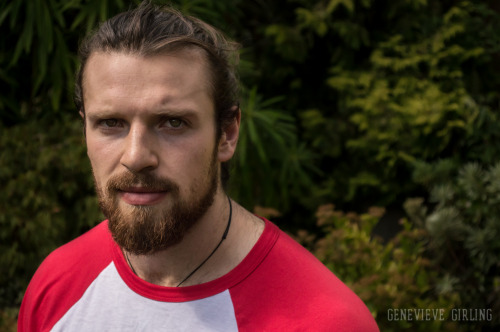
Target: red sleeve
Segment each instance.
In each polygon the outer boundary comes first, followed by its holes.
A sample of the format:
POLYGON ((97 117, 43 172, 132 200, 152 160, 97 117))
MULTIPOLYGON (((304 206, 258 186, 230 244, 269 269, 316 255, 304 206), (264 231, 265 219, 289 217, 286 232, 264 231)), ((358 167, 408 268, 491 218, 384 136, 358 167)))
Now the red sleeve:
POLYGON ((18 318, 18 332, 49 331, 59 320, 81 297, 87 288, 105 267, 112 261, 110 248, 112 240, 107 228, 107 223, 103 222, 82 236, 57 249, 46 258, 34 275, 25 293, 18 318))
POLYGON ((330 271, 310 253, 281 231, 280 236, 266 258, 256 270, 243 282, 230 290, 240 331, 326 331, 330 332, 341 331, 370 332, 379 331, 374 319, 367 307, 357 296, 330 271))

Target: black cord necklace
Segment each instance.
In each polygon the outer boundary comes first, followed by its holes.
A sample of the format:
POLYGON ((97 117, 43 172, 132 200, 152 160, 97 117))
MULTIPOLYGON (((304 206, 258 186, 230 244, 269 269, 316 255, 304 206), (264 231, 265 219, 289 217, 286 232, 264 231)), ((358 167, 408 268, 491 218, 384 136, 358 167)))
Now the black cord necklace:
MULTIPOLYGON (((229 212, 229 216, 226 228, 221 239, 215 248, 205 260, 199 265, 183 280, 175 287, 178 287, 191 277, 194 274, 211 258, 226 238, 230 227, 232 216, 232 204, 230 199, 229 196, 227 196, 229 204, 230 211, 229 212)), ((133 272, 137 275, 128 257, 128 254, 125 250, 125 257, 133 272)))
POLYGON ((210 259, 220 246, 222 243, 226 238, 230 227, 232 216, 232 205, 230 199, 228 195, 228 200, 230 209, 229 216, 226 228, 221 239, 215 248, 205 260, 197 267, 183 280, 175 287, 178 287, 187 280, 196 272, 210 259))

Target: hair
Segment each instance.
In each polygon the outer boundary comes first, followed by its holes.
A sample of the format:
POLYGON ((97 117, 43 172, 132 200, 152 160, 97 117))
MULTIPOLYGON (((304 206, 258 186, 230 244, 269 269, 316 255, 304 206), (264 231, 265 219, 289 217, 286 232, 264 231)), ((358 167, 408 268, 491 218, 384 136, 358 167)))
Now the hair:
MULTIPOLYGON (((235 68, 238 62, 238 44, 227 39, 220 31, 208 24, 194 17, 184 15, 172 7, 162 6, 157 6, 146 0, 136 8, 119 14, 103 23, 81 42, 79 50, 80 67, 76 75, 74 102, 78 110, 85 114, 84 95, 84 73, 87 61, 94 52, 110 52, 129 53, 145 57, 187 49, 197 48, 202 50, 209 70, 212 100, 214 104, 217 139, 221 137, 223 130, 237 117, 239 110, 239 87, 235 68)), ((229 179, 229 163, 224 161, 221 165, 221 183, 225 188, 229 179)))

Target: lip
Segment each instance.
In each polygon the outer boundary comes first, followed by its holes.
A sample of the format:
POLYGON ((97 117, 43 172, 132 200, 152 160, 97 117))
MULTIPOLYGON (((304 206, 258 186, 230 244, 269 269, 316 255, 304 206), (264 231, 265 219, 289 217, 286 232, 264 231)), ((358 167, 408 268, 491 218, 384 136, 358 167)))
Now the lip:
POLYGON ((167 191, 153 191, 146 188, 135 187, 133 188, 127 188, 119 192, 121 199, 128 204, 133 205, 153 205, 159 202, 167 195, 167 191))

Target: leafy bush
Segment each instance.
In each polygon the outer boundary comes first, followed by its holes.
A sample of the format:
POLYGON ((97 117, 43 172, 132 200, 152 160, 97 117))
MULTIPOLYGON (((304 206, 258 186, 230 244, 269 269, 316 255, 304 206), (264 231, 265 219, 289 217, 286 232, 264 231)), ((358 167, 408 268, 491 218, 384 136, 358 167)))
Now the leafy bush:
POLYGON ((498 9, 494 2, 418 0, 385 1, 345 0, 341 1, 313 0, 300 2, 287 13, 269 6, 276 19, 263 25, 265 40, 274 47, 266 49, 265 58, 260 60, 259 66, 269 69, 262 74, 267 79, 258 84, 261 92, 288 90, 283 95, 301 123, 301 139, 320 156, 316 161, 325 175, 318 179, 318 185, 309 189, 316 200, 333 201, 342 206, 359 206, 357 202, 364 201, 385 206, 402 203, 401 198, 414 193, 419 188, 414 182, 408 181, 412 170, 412 163, 417 160, 431 161, 453 156, 463 163, 483 154, 486 149, 490 157, 500 153, 498 141, 485 137, 496 138, 498 125, 485 119, 494 118, 498 110, 500 76, 496 74, 500 44, 500 22, 498 9))
POLYGON ((242 204, 249 207, 257 205, 272 206, 288 209, 292 197, 296 200, 304 199, 302 193, 313 185, 309 175, 314 172, 321 173, 313 164, 315 155, 308 151, 305 146, 298 141, 296 126, 293 117, 284 111, 273 107, 283 98, 273 98, 265 101, 257 92, 257 88, 254 88, 244 92, 241 105, 242 117, 238 147, 233 163, 234 167, 234 176, 230 182, 230 192, 242 204))
POLYGON ((372 237, 372 230, 385 211, 380 208, 371 208, 369 212, 361 215, 336 211, 333 205, 325 205, 318 208, 316 215, 318 224, 323 230, 325 235, 316 239, 303 231, 296 237, 300 242, 309 247, 314 254, 358 295, 367 305, 375 317, 381 331, 462 331, 461 327, 450 319, 425 321, 390 320, 388 309, 420 308, 427 309, 443 309, 447 312, 460 304, 460 295, 456 292, 437 293, 436 286, 440 278, 432 262, 425 254, 428 234, 424 229, 412 227, 410 222, 404 219, 401 222, 403 229, 396 237, 385 243, 378 237, 372 237))
MULTIPOLYGON (((486 168, 477 163, 465 164, 456 174, 451 167, 444 167, 445 161, 435 164, 422 164, 416 171, 416 180, 426 184, 430 192, 429 203, 433 204, 433 208, 429 210, 423 199, 407 200, 406 209, 411 219, 427 229, 431 239, 429 247, 432 253, 433 261, 440 274, 439 289, 443 291, 451 290, 460 293, 464 306, 468 308, 490 308, 495 314, 500 312, 500 166, 500 162, 486 168), (418 177, 424 173, 440 176, 418 177)), ((500 328, 500 317, 494 314, 492 323, 496 329, 500 328)))
POLYGON ((0 156, 0 182, 2 186, 0 193, 0 202, 5 202, 0 207, 0 265, 5 267, 0 275, 0 308, 19 305, 28 282, 42 260, 50 251, 80 234, 102 219, 95 200, 91 173, 83 140, 81 121, 76 113, 61 120, 43 120, 0 130, 0 145, 2 152, 0 156))

